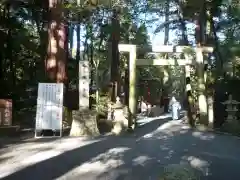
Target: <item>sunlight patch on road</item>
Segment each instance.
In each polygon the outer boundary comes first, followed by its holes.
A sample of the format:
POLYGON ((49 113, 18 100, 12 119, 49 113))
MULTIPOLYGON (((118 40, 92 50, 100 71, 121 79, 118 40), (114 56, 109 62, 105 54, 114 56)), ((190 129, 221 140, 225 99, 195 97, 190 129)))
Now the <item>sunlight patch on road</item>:
POLYGON ((171 121, 170 121, 166 123, 165 123, 157 128, 158 131, 165 130, 170 128, 174 125, 180 125, 181 123, 182 122, 177 120, 173 120, 171 121))
POLYGON ((142 126, 153 121, 158 120, 163 120, 167 118, 169 118, 172 116, 170 114, 166 114, 164 115, 163 115, 155 117, 151 117, 141 116, 139 115, 137 118, 137 120, 138 126, 142 126))
POLYGON ((182 121, 180 120, 172 120, 165 123, 164 123, 158 127, 155 128, 157 129, 153 131, 149 133, 148 133, 141 137, 136 141, 138 141, 142 139, 147 139, 151 138, 156 137, 159 139, 165 139, 170 136, 174 136, 173 135, 174 132, 178 132, 182 133, 186 132, 187 129, 185 128, 183 128, 182 121))
POLYGON ((181 163, 187 162, 194 168, 202 173, 206 176, 209 176, 210 174, 210 163, 207 161, 194 156, 183 156, 182 158, 183 162, 181 163))
POLYGON ((15 162, 14 164, 3 165, 5 166, 2 168, 0 168, 0 178, 2 178, 14 173, 24 168, 29 166, 40 162, 51 158, 57 156, 61 154, 62 152, 54 150, 49 150, 51 151, 44 152, 40 153, 42 152, 36 154, 29 157, 22 155, 20 155, 26 158, 19 162, 15 162))
POLYGON ((1 163, 0 164, 0 179, 23 169, 27 167, 38 163, 49 159, 57 156, 67 151, 73 150, 80 147, 100 141, 102 140, 98 140, 84 141, 80 138, 74 138, 70 139, 64 139, 56 141, 45 143, 25 143, 20 145, 16 145, 11 148, 8 148, 8 151, 4 151, 7 152, 1 155, 0 154, 0 158, 9 157, 13 157, 1 163), (47 148, 48 146, 48 150, 44 150, 44 148, 47 148), (40 149, 36 147, 41 147, 40 149))
POLYGON ((192 133, 193 137, 196 137, 202 140, 212 140, 216 137, 212 134, 204 132, 199 132, 197 131, 192 133))
POLYGON ((80 177, 85 175, 83 174, 86 174, 90 172, 97 176, 116 168, 124 164, 124 160, 122 159, 126 151, 130 150, 130 148, 124 147, 118 147, 110 149, 109 150, 103 153, 102 153, 88 161, 89 162, 84 163, 77 167, 64 174, 60 177, 57 179, 62 179, 70 177, 80 177))
POLYGON ((147 156, 141 155, 143 156, 139 156, 134 159, 133 160, 133 165, 135 166, 139 165, 144 166, 145 165, 147 161, 151 160, 153 158, 151 158, 147 156))

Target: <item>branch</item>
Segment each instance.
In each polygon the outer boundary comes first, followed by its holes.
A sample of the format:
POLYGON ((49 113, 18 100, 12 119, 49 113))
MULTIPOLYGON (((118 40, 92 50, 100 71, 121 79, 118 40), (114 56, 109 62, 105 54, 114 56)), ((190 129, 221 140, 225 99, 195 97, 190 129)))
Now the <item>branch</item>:
POLYGON ((170 20, 165 22, 161 24, 155 29, 154 34, 158 33, 164 28, 168 25, 173 24, 179 23, 179 19, 173 19, 175 20, 170 20))

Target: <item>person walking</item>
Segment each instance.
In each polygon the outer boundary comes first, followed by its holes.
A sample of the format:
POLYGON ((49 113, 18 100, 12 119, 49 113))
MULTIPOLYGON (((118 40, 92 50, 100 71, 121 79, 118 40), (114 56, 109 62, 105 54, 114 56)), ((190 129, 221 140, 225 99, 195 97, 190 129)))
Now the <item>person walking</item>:
POLYGON ((174 120, 176 120, 180 119, 180 115, 181 105, 179 101, 178 102, 174 96, 173 96, 169 104, 169 110, 171 113, 173 121, 174 120))
POLYGON ((144 99, 141 103, 141 114, 145 116, 149 115, 148 114, 148 106, 146 101, 144 99))

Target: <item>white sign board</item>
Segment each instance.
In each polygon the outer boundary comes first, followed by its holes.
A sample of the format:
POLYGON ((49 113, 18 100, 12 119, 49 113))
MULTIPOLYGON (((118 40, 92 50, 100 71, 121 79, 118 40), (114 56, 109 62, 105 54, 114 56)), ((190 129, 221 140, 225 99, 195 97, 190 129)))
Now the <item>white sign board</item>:
POLYGON ((88 108, 89 106, 89 91, 90 77, 90 73, 89 62, 87 61, 79 61, 79 106, 84 108, 88 108))
POLYGON ((61 130, 62 128, 63 107, 63 83, 39 83, 38 90, 37 106, 36 119, 36 130, 61 130))

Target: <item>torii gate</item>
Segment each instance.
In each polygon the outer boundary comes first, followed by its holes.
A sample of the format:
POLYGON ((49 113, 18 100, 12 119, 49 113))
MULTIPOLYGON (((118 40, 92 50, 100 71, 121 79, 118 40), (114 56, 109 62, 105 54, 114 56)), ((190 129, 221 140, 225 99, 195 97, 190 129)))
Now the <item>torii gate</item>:
MULTIPOLYGON (((208 117, 208 107, 207 100, 205 94, 205 89, 204 66, 204 62, 203 53, 209 53, 213 52, 213 47, 198 47, 194 48, 190 46, 157 46, 152 49, 153 53, 184 53, 184 59, 167 59, 161 58, 148 60, 146 59, 136 59, 137 48, 136 45, 128 44, 119 44, 118 48, 120 52, 125 52, 129 53, 129 108, 130 114, 129 123, 129 127, 132 127, 133 123, 133 118, 135 118, 136 112, 136 90, 135 92, 136 84, 136 67, 139 66, 151 65, 156 66, 163 66, 172 65, 170 66, 178 65, 185 66, 185 76, 190 78, 190 67, 189 65, 193 64, 197 66, 198 78, 198 87, 199 89, 198 102, 200 113, 200 115, 205 115, 208 119, 208 123, 212 125, 213 123, 213 117, 208 117), (185 50, 190 48, 196 52, 196 60, 192 60, 189 54, 185 53, 185 50)), ((192 88, 187 85, 185 90, 189 90, 192 88)))

